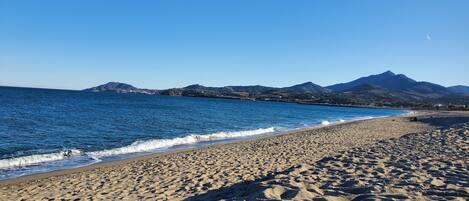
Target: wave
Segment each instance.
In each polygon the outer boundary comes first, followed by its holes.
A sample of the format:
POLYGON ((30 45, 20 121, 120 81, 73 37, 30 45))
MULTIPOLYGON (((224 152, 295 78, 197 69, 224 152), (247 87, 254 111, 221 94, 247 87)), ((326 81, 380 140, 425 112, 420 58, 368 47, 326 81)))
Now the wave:
POLYGON ((377 117, 369 116, 362 116, 364 117, 359 117, 346 120, 342 119, 338 119, 337 121, 331 121, 325 120, 320 123, 320 125, 325 126, 333 124, 348 122, 352 121, 367 120, 377 118, 388 117, 386 116, 375 116, 377 117))
POLYGON ((142 152, 146 152, 157 149, 173 147, 179 145, 193 144, 199 142, 221 140, 233 138, 237 138, 246 137, 263 134, 272 133, 277 130, 273 127, 268 128, 263 128, 252 130, 229 132, 219 132, 211 134, 203 135, 189 135, 189 136, 170 139, 159 139, 144 141, 139 141, 135 142, 130 145, 118 148, 106 150, 85 153, 89 156, 96 159, 118 155, 135 153, 142 152))
MULTIPOLYGON (((268 128, 262 128, 251 130, 224 132, 220 132, 203 135, 190 135, 183 137, 168 139, 156 139, 144 141, 137 141, 127 146, 112 149, 88 152, 84 152, 79 150, 73 149, 52 153, 17 157, 17 158, 4 159, 0 160, 0 169, 5 169, 17 167, 21 167, 35 165, 42 163, 58 161, 77 156, 86 156, 97 161, 102 161, 99 159, 107 157, 143 152, 148 152, 159 149, 166 148, 170 148, 174 146, 194 144, 200 142, 213 141, 247 137, 277 132, 286 131, 281 128, 270 127, 268 128)), ((337 123, 360 120, 372 119, 378 117, 366 116, 345 120, 341 119, 332 122, 325 120, 319 124, 325 126, 337 123)))
MULTIPOLYGON (((190 135, 183 137, 168 139, 156 139, 144 141, 137 141, 127 146, 112 149, 88 152, 84 152, 79 150, 73 149, 53 153, 25 156, 0 160, 0 169, 4 169, 17 167, 21 167, 35 165, 42 163, 58 161, 77 156, 84 156, 89 157, 95 161, 101 161, 102 158, 120 155, 144 152, 150 152, 158 149, 169 148, 180 145, 187 145, 202 142, 222 140, 247 137, 277 132, 286 131, 281 128, 270 127, 268 128, 262 128, 251 130, 224 132, 220 132, 202 135, 190 135)), ((320 123, 320 125, 325 126, 338 123, 376 118, 371 116, 365 116, 347 120, 340 119, 332 122, 325 120, 320 123)))
POLYGON ((0 169, 29 166, 42 163, 58 161, 77 156, 87 156, 99 162, 100 158, 133 153, 146 152, 163 148, 168 148, 179 145, 185 145, 208 141, 223 140, 227 139, 248 137, 256 135, 266 134, 276 132, 277 128, 271 127, 268 128, 263 128, 251 130, 227 132, 220 132, 204 135, 190 135, 188 136, 170 139, 157 139, 145 141, 137 141, 127 146, 107 150, 88 152, 84 152, 74 149, 57 152, 53 153, 33 155, 0 160, 0 169))
POLYGON ((324 126, 325 126, 338 123, 342 123, 346 122, 346 121, 342 119, 338 119, 340 120, 334 121, 331 122, 326 120, 321 122, 321 125, 324 126))
POLYGON ((70 157, 82 155, 80 150, 71 149, 73 150, 67 150, 53 153, 43 154, 34 155, 18 157, 17 158, 5 159, 0 160, 0 169, 3 169, 15 167, 28 166, 46 162, 49 162, 63 160, 70 157))

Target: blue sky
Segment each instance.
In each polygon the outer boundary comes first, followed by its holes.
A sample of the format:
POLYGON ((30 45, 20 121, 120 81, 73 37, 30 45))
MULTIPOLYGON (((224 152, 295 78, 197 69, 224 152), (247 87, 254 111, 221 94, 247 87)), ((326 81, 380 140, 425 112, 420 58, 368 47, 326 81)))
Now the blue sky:
POLYGON ((212 86, 261 84, 271 86, 287 86, 307 81, 311 81, 324 86, 390 70, 405 74, 414 79, 430 81, 446 86, 460 84, 469 85, 469 1, 462 0, 436 1, 412 1, 408 0, 378 1, 299 1, 252 0, 240 1, 201 0, 129 1, 50 1, 0 0, 0 85, 72 89, 81 89, 111 81, 120 81, 147 88, 160 88, 179 87, 196 83, 212 86))

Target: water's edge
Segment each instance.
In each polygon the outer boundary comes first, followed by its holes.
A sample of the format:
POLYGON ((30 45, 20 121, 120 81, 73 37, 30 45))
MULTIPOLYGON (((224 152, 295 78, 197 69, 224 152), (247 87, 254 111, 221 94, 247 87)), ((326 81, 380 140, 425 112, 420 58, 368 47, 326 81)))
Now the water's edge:
MULTIPOLYGON (((68 172, 78 171, 83 168, 87 169, 90 168, 92 169, 97 166, 105 166, 123 162, 140 160, 144 158, 149 158, 181 152, 190 151, 203 148, 234 143, 241 143, 245 141, 254 139, 284 135, 300 132, 324 127, 335 126, 340 124, 351 123, 362 121, 392 117, 404 116, 417 113, 414 111, 405 110, 403 114, 374 117, 363 117, 345 121, 346 120, 338 120, 334 122, 323 121, 321 124, 313 125, 306 127, 284 130, 276 130, 272 127, 263 129, 255 129, 257 130, 268 131, 266 132, 254 133, 250 135, 238 137, 212 140, 200 140, 200 136, 190 135, 185 137, 199 138, 197 142, 172 146, 171 147, 157 148, 155 150, 138 152, 132 152, 125 155, 115 155, 115 157, 110 157, 102 159, 97 159, 87 164, 74 165, 68 166, 63 166, 59 168, 51 169, 45 169, 42 171, 37 171, 30 174, 18 175, 13 175, 6 177, 0 179, 0 184, 11 181, 21 180, 29 178, 35 178, 42 175, 46 177, 57 174, 65 174, 68 172)), ((92 157, 93 157, 93 154, 101 154, 105 156, 110 153, 107 151, 122 151, 126 147, 121 147, 116 149, 101 151, 90 152, 85 155, 92 157)), ((77 150, 70 150, 70 152, 59 154, 68 155, 66 154, 77 155, 84 155, 84 154, 77 150)), ((220 134, 231 133, 229 132, 221 132, 213 134, 205 135, 203 137, 220 134)), ((149 141, 146 141, 141 144, 147 143, 149 141)), ((68 162, 65 159, 64 162, 68 162)))

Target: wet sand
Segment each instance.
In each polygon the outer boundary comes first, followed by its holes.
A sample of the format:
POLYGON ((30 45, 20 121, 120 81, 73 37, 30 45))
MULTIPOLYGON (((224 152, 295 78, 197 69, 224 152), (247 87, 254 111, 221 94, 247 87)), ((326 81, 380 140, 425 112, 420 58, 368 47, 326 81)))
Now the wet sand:
POLYGON ((151 155, 134 159, 94 165, 82 168, 29 176, 0 182, 0 200, 123 200, 217 200, 221 199, 234 200, 270 200, 274 199, 309 200, 316 198, 331 200, 363 198, 393 198, 398 199, 411 198, 432 199, 436 197, 467 197, 469 186, 467 169, 469 145, 468 139, 469 113, 458 112, 446 113, 441 112, 432 114, 422 114, 417 122, 409 121, 409 117, 395 117, 360 121, 300 131, 277 136, 263 137, 243 141, 172 153, 151 155))

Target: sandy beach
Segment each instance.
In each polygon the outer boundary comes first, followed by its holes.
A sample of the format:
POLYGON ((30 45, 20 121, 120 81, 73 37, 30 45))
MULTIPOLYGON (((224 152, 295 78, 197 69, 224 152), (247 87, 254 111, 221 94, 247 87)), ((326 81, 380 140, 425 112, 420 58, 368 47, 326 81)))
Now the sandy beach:
POLYGON ((410 121, 408 116, 383 118, 346 123, 311 129, 275 136, 254 138, 244 141, 164 154, 158 154, 69 170, 33 175, 4 181, 0 181, 0 200, 221 200, 311 200, 315 198, 325 200, 344 200, 376 198, 381 199, 456 199, 465 200, 469 195, 469 173, 467 172, 469 160, 469 112, 425 112, 417 115, 419 121, 410 121))

